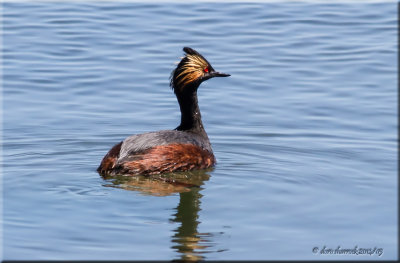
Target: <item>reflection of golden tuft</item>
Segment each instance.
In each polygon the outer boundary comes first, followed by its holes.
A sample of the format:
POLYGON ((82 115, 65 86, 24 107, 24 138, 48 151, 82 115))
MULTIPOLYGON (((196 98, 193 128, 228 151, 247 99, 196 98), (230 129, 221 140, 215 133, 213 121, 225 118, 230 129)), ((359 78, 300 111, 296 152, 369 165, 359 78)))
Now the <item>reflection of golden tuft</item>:
POLYGON ((131 176, 116 176, 108 177, 103 175, 104 179, 112 179, 111 184, 107 184, 104 186, 110 187, 121 188, 126 190, 137 191, 144 195, 161 196, 166 196, 178 193, 190 192, 192 188, 197 188, 201 186, 203 182, 208 180, 210 176, 206 172, 211 170, 207 170, 202 170, 187 172, 180 172, 161 175, 157 175, 145 176, 141 175, 131 176))

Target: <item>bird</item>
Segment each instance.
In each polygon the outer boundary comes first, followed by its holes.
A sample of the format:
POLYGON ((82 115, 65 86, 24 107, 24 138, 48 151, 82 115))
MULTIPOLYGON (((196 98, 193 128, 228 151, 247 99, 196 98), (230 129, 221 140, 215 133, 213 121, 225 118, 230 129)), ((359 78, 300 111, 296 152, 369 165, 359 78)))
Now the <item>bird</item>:
POLYGON ((176 67, 172 72, 170 78, 170 86, 175 94, 180 107, 181 117, 179 126, 172 130, 164 130, 133 135, 130 136, 112 147, 102 160, 97 170, 102 175, 154 175, 175 172, 181 172, 193 170, 210 168, 216 164, 216 159, 213 152, 209 138, 204 128, 198 103, 197 91, 202 82, 215 77, 227 77, 231 74, 222 73, 214 70, 210 63, 197 51, 189 47, 183 47, 184 55, 176 67))

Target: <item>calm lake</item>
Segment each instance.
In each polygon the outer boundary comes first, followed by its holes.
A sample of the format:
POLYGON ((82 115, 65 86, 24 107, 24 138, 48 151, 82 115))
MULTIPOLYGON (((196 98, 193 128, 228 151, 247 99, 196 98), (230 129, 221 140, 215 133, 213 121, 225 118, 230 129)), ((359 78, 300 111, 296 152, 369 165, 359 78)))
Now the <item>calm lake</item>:
POLYGON ((394 260, 398 254, 397 200, 398 192, 397 159, 397 3, 327 2, 205 3, 150 3, 99 1, 43 2, 6 2, 2 3, 3 47, 2 105, 3 109, 2 189, 3 193, 3 260, 171 260, 176 259, 203 260, 394 260), (198 92, 203 121, 218 162, 214 169, 148 177, 125 177, 103 178, 95 171, 101 160, 113 145, 132 134, 176 128, 180 120, 179 106, 169 84, 169 75, 182 55, 184 46, 192 47, 204 55, 216 70, 231 74, 230 78, 215 78, 203 83, 198 92), (189 184, 170 184, 168 180, 189 184))

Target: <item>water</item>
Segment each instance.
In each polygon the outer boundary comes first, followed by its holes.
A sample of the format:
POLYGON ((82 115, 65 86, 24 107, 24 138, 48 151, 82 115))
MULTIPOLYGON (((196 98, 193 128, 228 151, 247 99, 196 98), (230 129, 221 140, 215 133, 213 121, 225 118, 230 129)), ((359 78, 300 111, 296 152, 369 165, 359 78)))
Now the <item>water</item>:
POLYGON ((301 2, 264 3, 148 3, 98 2, 3 2, 3 258, 8 260, 77 259, 136 259, 205 259, 210 260, 257 259, 324 259, 397 259, 397 253, 397 62, 397 3, 323 3, 301 2), (209 60, 215 69, 233 75, 228 78, 212 79, 202 84, 199 91, 199 101, 205 127, 211 140, 218 163, 214 169, 150 178, 102 178, 95 171, 102 157, 113 145, 131 134, 177 127, 180 116, 176 98, 168 86, 170 73, 181 55, 183 46, 194 47, 209 60), (368 248, 384 250, 380 255, 328 254, 327 249, 334 249, 368 248))

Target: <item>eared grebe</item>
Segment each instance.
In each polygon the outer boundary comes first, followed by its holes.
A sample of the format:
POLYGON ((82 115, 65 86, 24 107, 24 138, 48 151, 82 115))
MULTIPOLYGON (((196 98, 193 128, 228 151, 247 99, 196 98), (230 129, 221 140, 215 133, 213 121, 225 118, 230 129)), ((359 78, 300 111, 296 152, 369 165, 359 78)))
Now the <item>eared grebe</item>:
POLYGON ((186 54, 171 75, 170 85, 176 95, 180 107, 181 115, 181 123, 176 129, 159 131, 130 136, 123 141, 117 144, 106 154, 97 170, 99 173, 108 175, 125 174, 131 175, 138 174, 158 174, 166 172, 181 171, 209 168, 215 164, 215 159, 208 136, 203 126, 197 98, 197 89, 202 82, 213 77, 226 77, 231 75, 223 73, 216 72, 211 65, 203 56, 193 49, 186 47, 182 49, 186 54))

